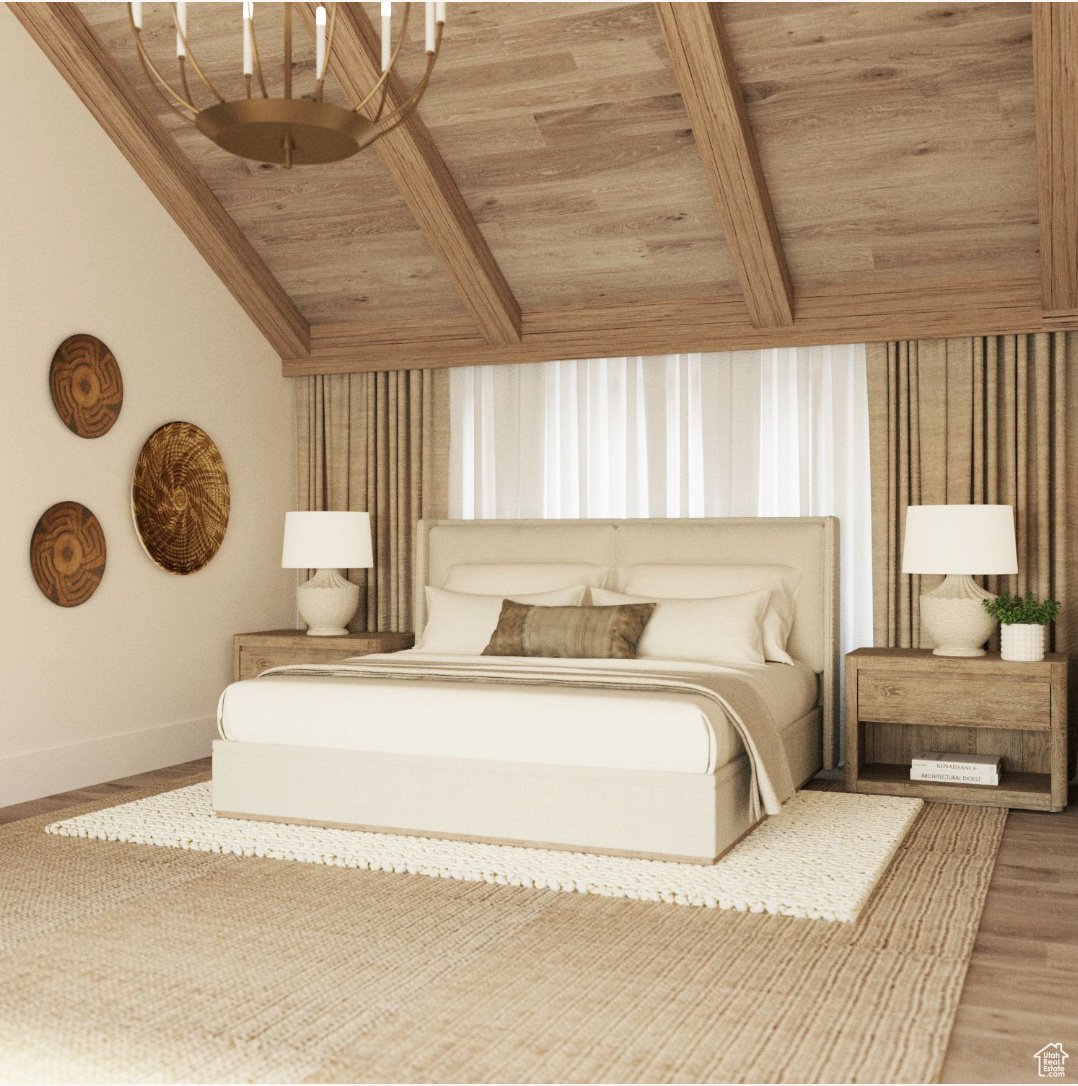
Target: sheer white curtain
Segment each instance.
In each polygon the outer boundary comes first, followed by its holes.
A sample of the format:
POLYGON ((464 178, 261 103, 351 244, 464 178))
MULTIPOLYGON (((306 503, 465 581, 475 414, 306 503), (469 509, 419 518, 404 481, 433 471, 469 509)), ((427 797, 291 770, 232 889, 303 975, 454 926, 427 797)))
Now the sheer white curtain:
POLYGON ((865 346, 857 345, 605 359, 453 369, 451 379, 450 516, 468 518, 768 516, 837 515, 842 525, 842 650, 871 643, 871 531, 865 346))

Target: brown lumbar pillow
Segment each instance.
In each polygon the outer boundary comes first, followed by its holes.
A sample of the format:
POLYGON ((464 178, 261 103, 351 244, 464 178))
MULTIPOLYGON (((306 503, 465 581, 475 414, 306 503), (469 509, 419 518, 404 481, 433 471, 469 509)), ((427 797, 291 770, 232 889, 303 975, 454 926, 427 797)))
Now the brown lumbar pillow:
POLYGON ((528 605, 505 599, 503 603, 497 627, 483 653, 484 655, 577 658, 633 658, 636 654, 636 646, 656 605, 650 602, 601 607, 528 605))

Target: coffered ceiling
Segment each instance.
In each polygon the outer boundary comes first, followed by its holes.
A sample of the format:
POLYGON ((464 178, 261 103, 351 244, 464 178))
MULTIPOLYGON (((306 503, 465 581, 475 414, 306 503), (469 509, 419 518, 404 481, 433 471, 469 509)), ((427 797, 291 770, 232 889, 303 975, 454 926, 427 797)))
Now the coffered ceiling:
MULTIPOLYGON (((646 4, 452 2, 442 54, 416 122, 343 163, 289 170, 234 158, 179 121, 148 88, 131 39, 126 3, 11 6, 178 220, 208 216, 197 243, 277 348, 288 372, 315 372, 921 335, 1078 327, 1078 239, 1066 235, 1077 216, 1078 140, 1042 138, 1038 170, 1037 109, 1063 133, 1078 113, 1060 58, 1078 60, 1078 17, 1061 5, 904 3, 646 4), (214 232, 233 256, 211 252, 214 232)), ((189 37, 212 80, 238 90, 239 4, 190 4, 189 37)), ((355 49, 339 54, 326 97, 348 105, 349 80, 361 86, 363 10, 355 14, 355 49)), ((259 4, 260 49, 269 72, 280 67, 280 4, 259 4)), ((146 39, 165 62, 171 41, 165 5, 148 5, 146 39)), ((301 88, 311 79, 312 52, 302 32, 294 79, 301 88)), ((418 41, 401 74, 412 86, 422 57, 418 41)))

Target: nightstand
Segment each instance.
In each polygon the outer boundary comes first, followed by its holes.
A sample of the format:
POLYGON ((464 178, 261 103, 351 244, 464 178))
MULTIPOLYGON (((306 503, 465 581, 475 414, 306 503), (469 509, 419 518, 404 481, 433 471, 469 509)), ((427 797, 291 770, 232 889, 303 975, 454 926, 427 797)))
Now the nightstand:
POLYGON ((291 629, 239 634, 234 636, 234 677, 236 681, 252 678, 269 668, 288 664, 333 662, 355 656, 396 651, 413 647, 415 634, 394 632, 378 633, 350 633, 344 636, 308 636, 304 630, 291 629))
POLYGON ((1067 660, 1063 654, 1047 654, 1042 662, 1003 662, 998 653, 972 658, 934 656, 929 650, 897 649, 859 649, 845 657, 845 783, 848 791, 1047 811, 1063 811, 1067 802, 1067 660), (909 772, 913 756, 920 751, 993 754, 1003 758, 1003 770, 999 786, 910 781, 909 772))

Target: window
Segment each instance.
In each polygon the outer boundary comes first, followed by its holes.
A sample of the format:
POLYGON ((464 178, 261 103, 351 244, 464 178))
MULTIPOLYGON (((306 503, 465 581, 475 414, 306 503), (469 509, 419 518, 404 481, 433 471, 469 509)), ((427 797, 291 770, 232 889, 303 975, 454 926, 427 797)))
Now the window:
POLYGON ((864 345, 603 359, 453 369, 451 377, 452 416, 449 509, 454 518, 510 518, 760 516, 837 515, 841 521, 842 650, 871 643, 871 540, 867 395, 864 345))

